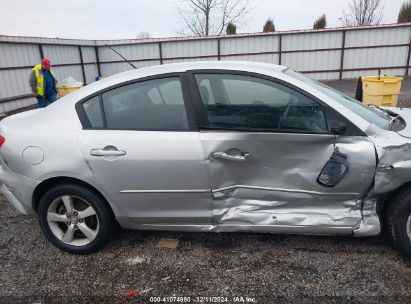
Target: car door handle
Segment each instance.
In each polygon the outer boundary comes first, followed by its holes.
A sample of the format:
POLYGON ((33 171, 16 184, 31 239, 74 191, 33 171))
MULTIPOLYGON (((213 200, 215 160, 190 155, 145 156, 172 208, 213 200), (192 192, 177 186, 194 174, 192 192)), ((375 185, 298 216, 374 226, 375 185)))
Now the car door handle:
POLYGON ((221 159, 235 161, 245 161, 250 157, 250 153, 246 152, 242 152, 241 155, 230 155, 224 152, 214 152, 213 155, 213 157, 217 159, 221 159))
POLYGON ((93 149, 89 151, 92 156, 121 156, 126 155, 126 152, 121 150, 115 150, 97 149, 93 149))

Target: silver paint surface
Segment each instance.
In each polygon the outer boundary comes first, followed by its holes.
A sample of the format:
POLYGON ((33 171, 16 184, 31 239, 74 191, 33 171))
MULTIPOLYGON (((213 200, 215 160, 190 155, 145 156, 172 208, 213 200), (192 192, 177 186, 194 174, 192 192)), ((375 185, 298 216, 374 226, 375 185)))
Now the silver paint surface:
MULTIPOLYGON (((227 132, 201 132, 201 139, 207 160, 207 164, 214 196, 214 225, 222 225, 241 226, 242 230, 252 230, 251 226, 271 227, 273 231, 291 226, 300 230, 308 229, 318 234, 334 232, 358 225, 361 220, 361 199, 367 192, 371 184, 376 161, 373 144, 365 137, 341 138, 337 139, 336 146, 343 153, 347 154, 350 167, 348 174, 337 186, 330 188, 322 186, 315 181, 334 150, 334 136, 327 135, 227 132), (216 159, 211 155, 215 151, 229 151, 233 149, 249 153, 250 157, 245 162, 238 162, 216 159)), ((223 227, 212 230, 228 231, 223 227)))
POLYGON ((253 231, 286 233, 374 235, 380 232, 380 222, 376 210, 378 198, 411 181, 411 114, 406 111, 401 113, 408 122, 407 128, 399 133, 381 130, 321 92, 281 72, 284 67, 264 64, 233 62, 205 62, 157 66, 123 73, 96 82, 68 95, 45 109, 34 110, 9 117, 0 122, 0 133, 7 140, 0 149, 1 163, 0 176, 1 188, 15 208, 26 214, 33 213, 32 196, 37 186, 48 179, 59 177, 69 177, 88 183, 106 198, 121 226, 125 228, 191 231, 253 231), (347 175, 334 188, 325 187, 317 183, 317 177, 334 151, 334 136, 325 135, 234 132, 166 132, 83 130, 75 110, 75 102, 107 87, 142 77, 173 72, 182 72, 194 69, 220 69, 252 72, 275 77, 297 86, 327 103, 366 133, 364 137, 337 136, 335 143, 340 152, 346 154, 349 167, 347 175), (43 161, 35 165, 22 159, 22 153, 29 146, 39 147, 45 152, 43 161), (110 145, 127 153, 121 156, 105 157, 91 155, 92 149, 102 149, 110 145), (214 157, 215 152, 249 154, 245 161, 236 161, 214 157))

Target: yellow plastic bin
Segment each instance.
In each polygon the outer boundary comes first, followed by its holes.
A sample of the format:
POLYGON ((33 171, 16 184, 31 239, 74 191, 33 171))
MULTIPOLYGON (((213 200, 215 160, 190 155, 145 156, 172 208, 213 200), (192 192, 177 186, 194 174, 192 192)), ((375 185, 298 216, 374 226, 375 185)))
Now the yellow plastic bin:
POLYGON ((57 91, 58 94, 60 98, 72 92, 81 88, 81 86, 78 86, 74 87, 56 87, 57 91))
POLYGON ((363 103, 381 106, 396 107, 400 91, 403 78, 399 77, 389 76, 369 76, 365 77, 362 77, 363 99, 363 103))

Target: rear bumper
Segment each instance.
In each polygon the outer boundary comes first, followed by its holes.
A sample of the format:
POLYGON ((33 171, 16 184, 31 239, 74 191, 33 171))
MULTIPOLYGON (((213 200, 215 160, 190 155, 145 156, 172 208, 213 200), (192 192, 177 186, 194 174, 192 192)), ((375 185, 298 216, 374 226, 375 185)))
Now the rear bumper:
POLYGON ((35 187, 39 184, 39 182, 21 175, 16 174, 12 172, 7 168, 5 164, 1 162, 0 165, 0 191, 4 196, 9 203, 16 209, 25 215, 36 214, 32 207, 32 198, 35 187))

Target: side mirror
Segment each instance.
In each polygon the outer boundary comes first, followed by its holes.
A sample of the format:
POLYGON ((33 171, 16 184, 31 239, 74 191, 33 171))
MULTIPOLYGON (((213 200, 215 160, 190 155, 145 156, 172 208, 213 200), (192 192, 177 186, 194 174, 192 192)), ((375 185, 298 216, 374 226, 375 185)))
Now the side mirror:
POLYGON ((344 177, 347 173, 349 169, 349 165, 348 164, 346 155, 338 152, 338 150, 333 153, 330 159, 326 163, 317 179, 318 183, 324 186, 333 187, 339 183, 344 177))

